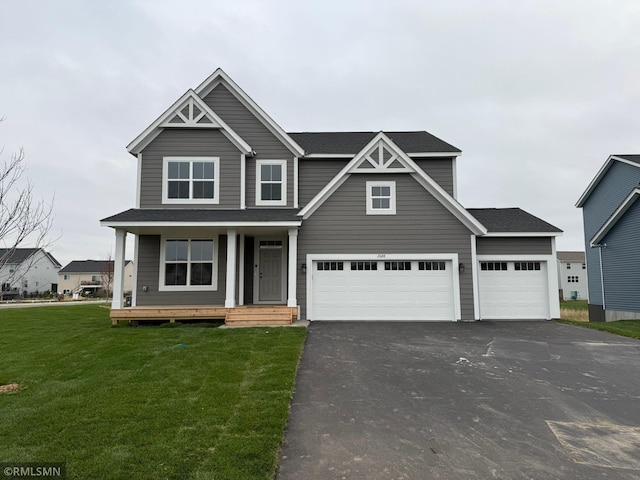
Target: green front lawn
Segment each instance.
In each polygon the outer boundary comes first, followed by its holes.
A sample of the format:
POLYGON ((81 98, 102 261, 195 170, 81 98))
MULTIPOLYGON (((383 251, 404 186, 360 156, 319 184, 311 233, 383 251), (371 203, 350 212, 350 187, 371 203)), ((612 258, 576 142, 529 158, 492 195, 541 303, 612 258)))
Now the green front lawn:
POLYGON ((0 310, 0 386, 15 383, 21 385, 15 393, 0 393, 0 461, 30 462, 67 462, 67 479, 272 479, 275 472, 297 368, 306 334, 303 328, 259 328, 222 330, 205 326, 111 328, 107 308, 97 305, 0 310))
POLYGON ((559 321, 566 323, 583 327, 591 328, 615 334, 633 338, 640 339, 640 320, 623 320, 612 322, 596 322, 598 323, 578 320, 571 320, 563 318, 559 321))

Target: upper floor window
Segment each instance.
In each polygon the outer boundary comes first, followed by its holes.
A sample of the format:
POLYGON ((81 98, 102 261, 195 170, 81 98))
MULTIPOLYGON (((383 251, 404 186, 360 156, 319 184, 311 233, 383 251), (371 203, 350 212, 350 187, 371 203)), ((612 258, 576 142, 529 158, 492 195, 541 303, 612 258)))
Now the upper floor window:
POLYGON ((366 202, 366 213, 369 215, 396 215, 396 185, 395 181, 367 181, 366 184, 367 195, 366 202))
POLYGON ((571 269, 571 263, 567 263, 566 266, 567 264, 567 269, 571 269))
POLYGON ((257 160, 256 165, 256 205, 261 205, 286 206, 286 170, 287 164, 285 160, 257 160))
POLYGON ((196 203, 219 204, 219 157, 164 157, 163 172, 163 184, 162 189, 163 203, 196 203))

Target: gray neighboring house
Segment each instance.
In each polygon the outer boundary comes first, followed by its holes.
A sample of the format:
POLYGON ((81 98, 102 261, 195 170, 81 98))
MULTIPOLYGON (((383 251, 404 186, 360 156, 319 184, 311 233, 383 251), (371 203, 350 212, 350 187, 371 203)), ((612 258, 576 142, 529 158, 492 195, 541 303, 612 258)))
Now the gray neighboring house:
POLYGON ((559 294, 561 299, 566 300, 588 300, 588 284, 585 252, 581 251, 557 251, 558 269, 558 278, 560 291, 559 294))
POLYGON ((136 207, 101 220, 101 224, 115 229, 116 244, 113 310, 123 308, 121 299, 125 236, 135 235, 133 306, 215 305, 230 308, 245 305, 278 304, 298 308, 299 318, 314 320, 418 320, 551 319, 559 316, 555 239, 562 231, 521 209, 465 209, 458 200, 456 169, 461 150, 424 131, 412 131, 287 133, 220 68, 195 89, 190 89, 126 147, 138 162, 136 207))
POLYGON ((623 319, 640 319, 640 203, 636 203, 640 195, 640 155, 610 155, 575 205, 582 209, 584 229, 589 291, 589 321, 611 321, 623 319))

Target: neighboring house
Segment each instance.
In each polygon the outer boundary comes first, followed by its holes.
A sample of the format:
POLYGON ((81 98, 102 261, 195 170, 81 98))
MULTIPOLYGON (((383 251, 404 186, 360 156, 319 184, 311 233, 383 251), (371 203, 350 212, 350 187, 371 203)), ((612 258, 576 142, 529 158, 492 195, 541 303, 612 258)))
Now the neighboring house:
MULTIPOLYGON (((457 199, 456 166, 460 150, 426 132, 345 132, 287 133, 219 68, 195 90, 189 90, 126 147, 138 162, 136 207, 102 220, 100 224, 116 229, 115 292, 124 287, 120 284, 126 234, 135 234, 133 306, 216 305, 231 308, 241 305, 282 304, 299 309, 299 317, 314 320, 414 320, 547 319, 559 316, 555 239, 561 230, 519 209, 465 209, 457 199)), ((123 308, 119 295, 114 294, 113 309, 123 308)))
POLYGON ((0 283, 2 291, 2 298, 6 299, 36 295, 40 293, 57 291, 58 272, 61 265, 51 254, 40 248, 19 248, 17 249, 0 249, 0 283))
MULTIPOLYGON (((85 260, 83 261, 73 261, 60 270, 58 274, 59 293, 66 294, 78 294, 87 295, 106 290, 105 281, 111 280, 108 286, 110 292, 113 292, 113 283, 114 261, 104 260, 85 260)), ((125 261, 122 293, 131 292, 133 285, 133 276, 134 266, 132 261, 129 260, 125 261)))
POLYGON ((640 155, 611 155, 598 172, 578 201, 576 206, 582 208, 583 216, 589 292, 589 321, 611 321, 623 319, 640 319, 640 203, 636 202, 640 196, 640 155))
POLYGON ((564 300, 584 300, 588 299, 587 275, 585 253, 581 251, 557 251, 558 278, 560 291, 560 298, 564 300))

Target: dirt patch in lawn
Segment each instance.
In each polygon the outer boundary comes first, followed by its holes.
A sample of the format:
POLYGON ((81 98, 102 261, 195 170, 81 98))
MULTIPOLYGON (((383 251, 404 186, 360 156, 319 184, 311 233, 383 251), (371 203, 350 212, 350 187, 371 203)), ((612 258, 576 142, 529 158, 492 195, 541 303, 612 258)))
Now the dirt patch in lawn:
POLYGON ((560 312, 561 314, 561 319, 565 320, 582 321, 587 322, 589 321, 588 312, 587 310, 577 310, 561 308, 560 312))
POLYGON ((12 384, 0 385, 0 394, 5 393, 11 393, 16 391, 19 389, 20 385, 16 383, 10 383, 12 384))

